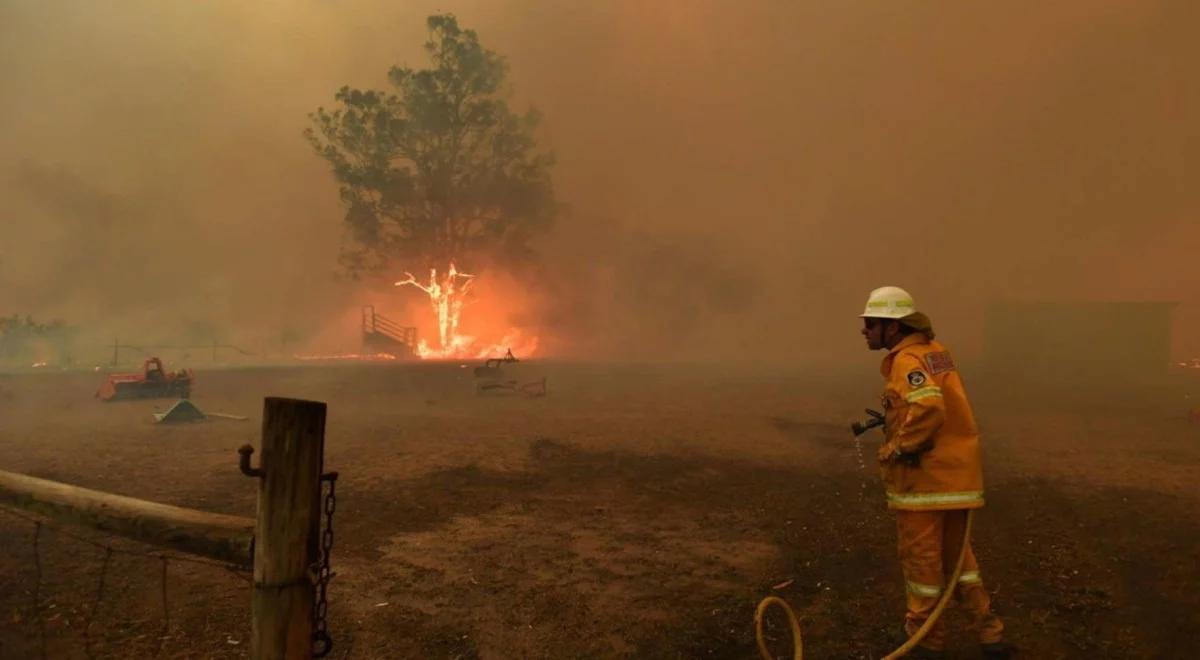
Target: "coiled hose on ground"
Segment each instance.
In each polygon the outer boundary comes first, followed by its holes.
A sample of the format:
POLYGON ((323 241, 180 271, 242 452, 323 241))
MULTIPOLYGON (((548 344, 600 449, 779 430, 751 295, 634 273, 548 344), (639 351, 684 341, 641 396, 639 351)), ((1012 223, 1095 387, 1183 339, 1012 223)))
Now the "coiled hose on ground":
MULTIPOLYGON (((949 579, 948 584, 935 608, 923 625, 901 646, 883 658, 883 660, 892 660, 903 657, 919 644, 940 617, 951 599, 961 573, 973 520, 974 510, 967 510, 967 516, 963 537, 954 569, 949 579)), ((783 609, 788 619, 794 646, 793 660, 803 660, 803 647, 800 627, 794 611, 783 599, 775 596, 769 596, 760 601, 754 614, 757 647, 763 660, 775 660, 766 647, 763 635, 763 622, 764 614, 771 605, 776 605, 783 609)))

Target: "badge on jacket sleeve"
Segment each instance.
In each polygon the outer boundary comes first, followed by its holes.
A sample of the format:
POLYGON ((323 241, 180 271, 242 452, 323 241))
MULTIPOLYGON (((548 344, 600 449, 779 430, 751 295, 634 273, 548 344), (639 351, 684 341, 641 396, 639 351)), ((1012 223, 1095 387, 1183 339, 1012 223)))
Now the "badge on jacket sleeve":
POLYGON ((931 374, 935 375, 955 370, 955 365, 950 353, 947 351, 929 352, 924 358, 931 374))
POLYGON ((914 388, 919 387, 926 382, 926 378, 925 374, 918 370, 914 370, 907 374, 907 382, 914 388))

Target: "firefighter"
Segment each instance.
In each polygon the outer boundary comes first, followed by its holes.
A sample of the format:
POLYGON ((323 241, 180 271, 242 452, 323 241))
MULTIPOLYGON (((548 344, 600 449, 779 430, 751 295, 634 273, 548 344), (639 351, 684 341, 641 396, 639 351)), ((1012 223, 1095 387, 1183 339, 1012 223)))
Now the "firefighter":
MULTIPOLYGON (((887 350, 880 369, 884 379, 885 439, 877 453, 889 508, 895 512, 898 534, 898 552, 907 590, 906 636, 913 636, 933 611, 954 568, 962 542, 968 510, 984 506, 978 430, 957 369, 947 348, 935 341, 931 321, 916 309, 912 296, 899 287, 882 287, 871 292, 863 315, 863 334, 870 350, 887 350)), ((956 595, 967 610, 986 659, 995 660, 1011 657, 1015 649, 1002 639, 1003 623, 991 610, 989 596, 981 580, 979 566, 968 542, 956 595)), ((939 619, 909 658, 943 658, 945 626, 939 619)))

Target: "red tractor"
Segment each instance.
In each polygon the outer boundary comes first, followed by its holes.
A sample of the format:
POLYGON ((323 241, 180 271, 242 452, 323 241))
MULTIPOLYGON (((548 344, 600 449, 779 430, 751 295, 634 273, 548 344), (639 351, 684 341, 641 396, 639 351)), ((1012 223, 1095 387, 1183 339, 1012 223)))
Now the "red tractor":
POLYGON ((151 398, 188 398, 195 377, 190 369, 184 369, 174 372, 164 370, 162 362, 158 357, 152 357, 144 361, 142 373, 110 374, 94 396, 105 402, 119 400, 151 398))

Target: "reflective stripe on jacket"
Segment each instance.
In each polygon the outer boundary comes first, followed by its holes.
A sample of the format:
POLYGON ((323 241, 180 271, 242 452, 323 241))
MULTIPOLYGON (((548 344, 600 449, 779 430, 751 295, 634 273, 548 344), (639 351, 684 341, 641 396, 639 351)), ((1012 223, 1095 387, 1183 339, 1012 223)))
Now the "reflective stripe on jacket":
POLYGON ((886 488, 889 508, 908 510, 940 510, 979 508, 984 504, 978 430, 958 372, 948 351, 938 342, 929 340, 922 334, 914 332, 895 346, 883 360, 881 372, 886 380, 884 399, 886 419, 884 446, 881 451, 881 474, 886 488), (919 454, 919 460, 914 463, 893 457, 896 451, 905 454, 919 454))

